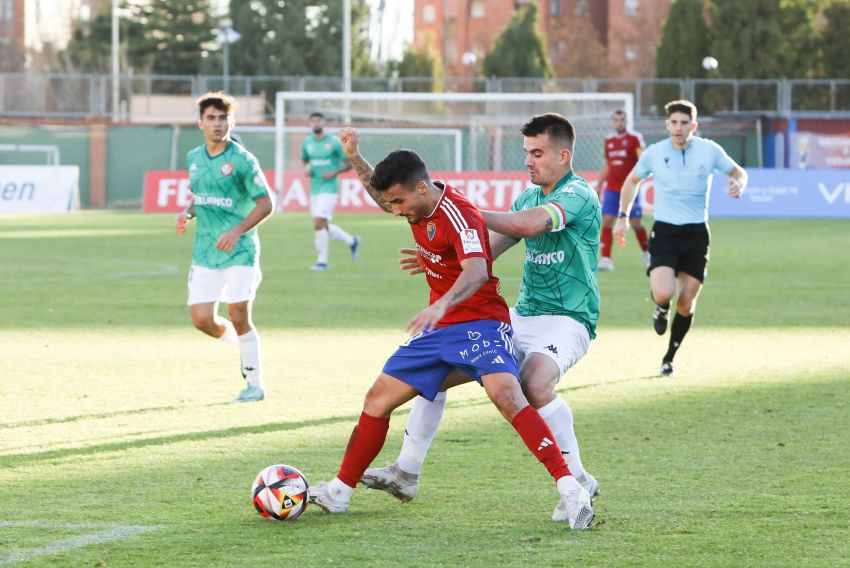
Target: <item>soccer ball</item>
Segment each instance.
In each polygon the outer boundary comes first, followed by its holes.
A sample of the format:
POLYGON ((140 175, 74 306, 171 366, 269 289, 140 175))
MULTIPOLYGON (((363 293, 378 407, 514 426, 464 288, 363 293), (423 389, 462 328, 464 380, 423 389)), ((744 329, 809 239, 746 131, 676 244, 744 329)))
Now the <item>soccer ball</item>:
POLYGON ((301 472, 292 466, 281 464, 275 464, 267 467, 260 471, 253 484, 252 491, 252 502, 258 513, 264 517, 284 521, 294 520, 304 512, 308 502, 308 482, 301 472))
POLYGON ((719 63, 717 59, 710 56, 706 56, 702 61, 702 65, 704 69, 709 71, 716 70, 718 67, 719 63))

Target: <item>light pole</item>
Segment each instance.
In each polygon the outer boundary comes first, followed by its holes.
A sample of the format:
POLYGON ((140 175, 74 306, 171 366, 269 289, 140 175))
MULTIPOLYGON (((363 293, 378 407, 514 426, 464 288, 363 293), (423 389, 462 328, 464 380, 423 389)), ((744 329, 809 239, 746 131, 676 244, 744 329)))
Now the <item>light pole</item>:
MULTIPOLYGON (((343 84, 343 89, 346 94, 351 93, 351 0, 344 0, 343 7, 343 84)), ((344 120, 346 124, 350 123, 350 101, 346 99, 344 105, 344 120)))
POLYGON ((111 28, 111 52, 112 62, 112 118, 113 122, 117 122, 119 118, 120 95, 119 42, 119 25, 118 8, 119 0, 112 0, 111 28))
POLYGON ((241 34, 232 27, 232 21, 229 19, 223 19, 220 23, 217 29, 218 40, 223 45, 223 90, 229 93, 229 45, 235 43, 241 39, 241 34))

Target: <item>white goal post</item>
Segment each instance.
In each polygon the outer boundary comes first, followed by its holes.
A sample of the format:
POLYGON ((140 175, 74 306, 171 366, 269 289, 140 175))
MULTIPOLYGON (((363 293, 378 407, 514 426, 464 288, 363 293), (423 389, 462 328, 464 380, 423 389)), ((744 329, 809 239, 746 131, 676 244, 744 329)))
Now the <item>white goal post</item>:
MULTIPOLYGON (((548 112, 559 112, 577 125, 577 157, 584 156, 586 170, 600 168, 603 154, 602 140, 611 129, 611 116, 614 110, 621 109, 627 113, 628 129, 633 127, 634 97, 632 93, 466 93, 322 92, 277 92, 275 104, 275 187, 278 192, 284 187, 286 166, 296 161, 296 148, 287 148, 287 133, 303 131, 310 112, 322 112, 329 124, 328 131, 337 131, 329 125, 350 125, 364 134, 380 132, 382 136, 422 134, 414 139, 416 144, 425 144, 425 134, 450 133, 454 170, 518 170, 522 168, 516 146, 519 140, 518 128, 533 115, 548 112)), ((434 169, 427 155, 422 155, 429 169, 434 169)), ((422 153, 414 144, 412 150, 422 153)), ((374 160, 382 157, 366 156, 374 160)))

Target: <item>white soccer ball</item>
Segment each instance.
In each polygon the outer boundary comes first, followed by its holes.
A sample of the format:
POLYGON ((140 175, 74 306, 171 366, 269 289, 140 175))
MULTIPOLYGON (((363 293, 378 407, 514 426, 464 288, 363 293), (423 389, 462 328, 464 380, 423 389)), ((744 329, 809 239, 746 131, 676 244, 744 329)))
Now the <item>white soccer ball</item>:
POLYGON ((718 67, 719 63, 717 59, 711 56, 706 56, 702 61, 702 65, 704 69, 709 71, 716 70, 718 67))
POLYGON ((257 476, 252 487, 252 503, 261 516, 282 521, 290 521, 295 519, 303 513, 308 503, 308 482, 301 472, 292 466, 281 464, 275 464, 264 468, 257 476))

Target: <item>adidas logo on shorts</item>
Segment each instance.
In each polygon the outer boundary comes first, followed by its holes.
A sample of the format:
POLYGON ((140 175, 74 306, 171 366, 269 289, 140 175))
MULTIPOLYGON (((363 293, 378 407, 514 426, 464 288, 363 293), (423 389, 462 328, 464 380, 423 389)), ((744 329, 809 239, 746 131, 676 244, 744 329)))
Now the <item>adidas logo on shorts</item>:
POLYGON ((489 363, 492 364, 505 364, 505 362, 501 356, 497 356, 489 363))

